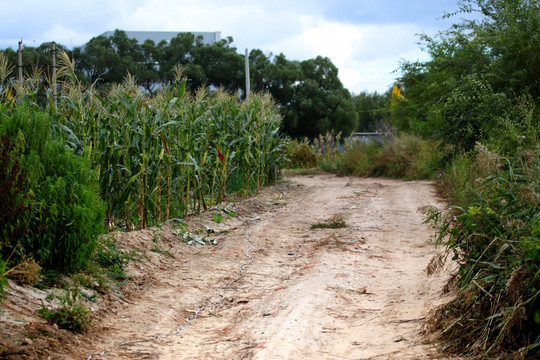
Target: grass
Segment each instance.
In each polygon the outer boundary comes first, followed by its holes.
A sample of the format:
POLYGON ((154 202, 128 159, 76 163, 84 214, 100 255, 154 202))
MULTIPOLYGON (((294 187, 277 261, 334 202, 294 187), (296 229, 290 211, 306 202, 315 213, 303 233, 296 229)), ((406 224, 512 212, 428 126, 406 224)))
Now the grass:
POLYGON ((336 214, 338 215, 335 215, 331 218, 325 221, 315 223, 311 225, 310 229, 330 228, 333 229, 346 227, 346 223, 344 218, 342 215, 336 214))

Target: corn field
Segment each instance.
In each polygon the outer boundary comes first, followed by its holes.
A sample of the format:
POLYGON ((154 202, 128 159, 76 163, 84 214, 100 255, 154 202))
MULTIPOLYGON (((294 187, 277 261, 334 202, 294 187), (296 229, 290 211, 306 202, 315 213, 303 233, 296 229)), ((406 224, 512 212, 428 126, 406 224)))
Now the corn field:
MULTIPOLYGON (((53 132, 55 136, 64 138, 76 153, 89 159, 99 179, 101 196, 106 203, 106 220, 109 227, 121 226, 127 229, 144 228, 152 224, 199 212, 221 202, 228 191, 250 193, 275 180, 276 171, 284 156, 283 141, 279 133, 280 117, 277 107, 267 95, 253 94, 243 103, 234 96, 218 90, 213 92, 201 88, 193 94, 186 91, 186 80, 182 78, 181 68, 177 68, 176 82, 162 87, 154 96, 141 91, 135 79, 128 74, 124 83, 115 86, 106 93, 83 87, 75 74, 73 64, 66 54, 61 54, 57 79, 43 77, 50 87, 58 81, 60 91, 56 97, 48 90, 45 108, 53 120, 53 132)), ((3 77, 3 92, 11 97, 13 106, 24 97, 32 96, 36 82, 27 81, 26 85, 14 84, 10 88, 3 77)))

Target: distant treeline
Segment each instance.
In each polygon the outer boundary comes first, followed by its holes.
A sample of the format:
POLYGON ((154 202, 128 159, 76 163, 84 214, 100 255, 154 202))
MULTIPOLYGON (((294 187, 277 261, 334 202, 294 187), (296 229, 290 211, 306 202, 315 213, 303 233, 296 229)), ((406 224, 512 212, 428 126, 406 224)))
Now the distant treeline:
MULTIPOLYGON (((93 84, 98 88, 108 88, 122 81, 128 73, 136 78, 139 85, 152 93, 163 85, 174 81, 174 66, 181 64, 190 89, 195 90, 201 87, 220 88, 233 93, 240 91, 242 97, 245 91, 244 55, 237 52, 231 37, 212 44, 205 44, 191 33, 180 33, 169 42, 163 40, 157 44, 150 39, 141 44, 135 39, 130 39, 124 30, 116 30, 111 37, 100 36, 92 38, 84 47, 77 47, 70 51, 60 44, 56 45, 58 51, 65 50, 74 61, 78 78, 88 85, 93 84)), ((266 54, 261 50, 253 49, 249 54, 251 90, 269 92, 280 106, 283 116, 282 131, 293 137, 315 137, 328 131, 341 132, 346 135, 356 131, 375 131, 385 126, 389 104, 389 93, 385 94, 363 92, 355 95, 346 90, 338 77, 338 70, 328 57, 319 57, 303 61, 288 60, 283 53, 278 55, 266 54)), ((34 68, 41 68, 45 77, 51 70, 51 43, 44 43, 37 47, 23 47, 22 52, 24 71, 30 77, 34 68)), ((9 48, 1 51, 8 58, 10 65, 17 69, 17 52, 9 48)), ((10 75, 14 78, 18 75, 16 70, 10 75)))

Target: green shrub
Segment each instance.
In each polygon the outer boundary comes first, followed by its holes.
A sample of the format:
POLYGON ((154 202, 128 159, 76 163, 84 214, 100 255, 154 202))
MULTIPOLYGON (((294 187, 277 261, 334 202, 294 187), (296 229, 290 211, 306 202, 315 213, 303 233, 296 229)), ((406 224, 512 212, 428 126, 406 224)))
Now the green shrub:
POLYGON ((375 141, 371 141, 367 143, 358 141, 354 141, 354 142, 346 144, 342 157, 342 171, 344 175, 367 176, 373 175, 373 167, 375 156, 379 153, 382 145, 375 141))
POLYGON ((333 138, 331 134, 321 137, 314 142, 317 150, 317 162, 319 167, 326 171, 345 175, 368 176, 381 176, 408 179, 433 179, 441 166, 441 159, 445 156, 437 141, 424 140, 416 136, 406 134, 399 137, 389 139, 382 144, 374 141, 366 143, 357 141, 344 143, 341 150, 338 144, 339 137, 333 138))
POLYGON ((328 132, 325 136, 321 135, 313 140, 317 162, 317 166, 323 170, 328 172, 339 173, 343 173, 343 154, 338 145, 341 143, 341 132, 334 136, 333 132, 328 132))
POLYGON ((415 179, 428 179, 433 178, 440 166, 443 154, 439 147, 439 143, 431 140, 425 140, 413 135, 404 134, 384 143, 382 148, 375 156, 374 163, 372 166, 372 175, 383 176, 406 179, 410 180, 415 179))
POLYGON ((448 144, 452 144, 465 151, 472 150, 478 141, 484 141, 497 125, 497 118, 494 114, 500 114, 509 104, 507 98, 504 93, 496 93, 488 82, 476 73, 472 75, 464 76, 458 84, 452 89, 444 100, 440 104, 440 108, 437 113, 441 116, 441 126, 438 130, 440 138, 448 144))
POLYGON ((449 192, 457 192, 454 198, 467 201, 454 206, 454 212, 447 215, 439 213, 431 217, 440 229, 439 239, 446 241, 448 250, 459 265, 458 281, 459 291, 457 298, 438 310, 436 319, 442 331, 442 338, 450 343, 449 350, 491 356, 496 351, 507 351, 509 359, 516 354, 537 355, 540 344, 540 238, 540 149, 518 151, 512 159, 497 156, 495 152, 477 143, 476 151, 467 157, 458 158, 458 165, 451 168, 455 179, 459 173, 468 174, 467 179, 461 182, 447 183, 452 186, 468 186, 466 193, 462 190, 450 188, 449 192))
POLYGON ((127 275, 125 274, 124 270, 128 263, 133 258, 133 254, 127 254, 117 247, 116 241, 111 237, 102 237, 99 242, 93 255, 93 260, 104 270, 108 277, 115 281, 119 281, 127 279, 127 275))
POLYGON ((50 322, 58 325, 58 327, 74 332, 83 332, 90 321, 90 313, 78 300, 78 289, 69 289, 64 296, 56 296, 57 299, 61 301, 61 306, 55 309, 49 308, 42 305, 42 308, 37 311, 42 317, 50 322))
POLYGON ((289 168, 311 168, 316 166, 317 164, 315 153, 308 143, 307 139, 302 140, 292 140, 287 143, 286 150, 286 158, 290 161, 285 164, 289 168))
POLYGON ((10 221, 12 228, 21 224, 27 225, 27 231, 22 235, 11 238, 5 248, 17 249, 15 256, 12 260, 16 262, 26 256, 34 257, 45 269, 56 269, 62 271, 71 271, 81 267, 89 258, 96 244, 96 238, 103 231, 104 209, 98 194, 97 180, 95 175, 90 169, 87 159, 73 154, 61 140, 51 138, 51 122, 46 114, 34 107, 27 104, 21 104, 14 110, 2 109, 0 125, 0 136, 7 136, 16 140, 13 148, 20 150, 10 152, 20 164, 24 178, 21 191, 28 200, 28 211, 14 220, 10 221))
POLYGON ((25 176, 22 171, 18 158, 18 151, 13 144, 9 135, 5 135, 0 138, 0 223, 4 225, 0 229, 0 253, 7 257, 13 250, 13 239, 25 235, 27 224, 22 220, 26 217, 24 213, 28 210, 26 202, 27 197, 23 190, 25 176))

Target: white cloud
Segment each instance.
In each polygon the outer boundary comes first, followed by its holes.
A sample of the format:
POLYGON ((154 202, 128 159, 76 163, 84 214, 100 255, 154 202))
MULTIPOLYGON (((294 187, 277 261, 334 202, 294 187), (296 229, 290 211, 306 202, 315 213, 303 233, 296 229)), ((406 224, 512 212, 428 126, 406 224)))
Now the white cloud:
MULTIPOLYGON (((400 58, 419 57, 416 34, 422 31, 422 25, 407 22, 370 24, 354 23, 350 16, 348 22, 332 20, 339 11, 340 2, 325 3, 320 0, 305 0, 301 2, 292 2, 288 0, 257 1, 243 0, 209 0, 202 2, 179 0, 121 0, 117 1, 87 0, 73 1, 59 0, 52 4, 34 0, 21 0, 6 7, 10 11, 0 14, 0 47, 17 46, 13 39, 24 38, 26 45, 38 45, 43 42, 53 40, 69 47, 82 45, 91 38, 108 30, 221 31, 223 37, 233 36, 234 44, 242 54, 245 48, 258 49, 276 54, 283 53, 289 60, 303 60, 321 55, 329 57, 339 70, 340 77, 345 86, 355 93, 364 90, 386 91, 396 75, 390 73, 397 68, 400 58), (329 14, 330 6, 333 14, 329 14)), ((368 11, 374 13, 379 9, 387 10, 389 5, 383 1, 382 7, 370 3, 368 11)), ((348 8, 362 9, 365 5, 348 4, 348 8)))
POLYGON ((90 38, 95 35, 88 33, 83 33, 72 29, 62 24, 55 24, 53 27, 45 31, 41 36, 40 44, 41 42, 55 41, 57 43, 61 44, 69 48, 83 44, 90 38))
POLYGON ((340 78, 345 87, 356 93, 365 90, 384 92, 391 86, 396 76, 392 72, 398 67, 400 59, 412 56, 416 59, 420 55, 415 34, 421 30, 413 24, 395 24, 367 25, 327 21, 321 18, 304 17, 300 21, 303 27, 300 33, 293 36, 287 37, 266 45, 272 49, 280 49, 290 58, 301 60, 315 57, 319 55, 329 57, 339 70, 340 78))

